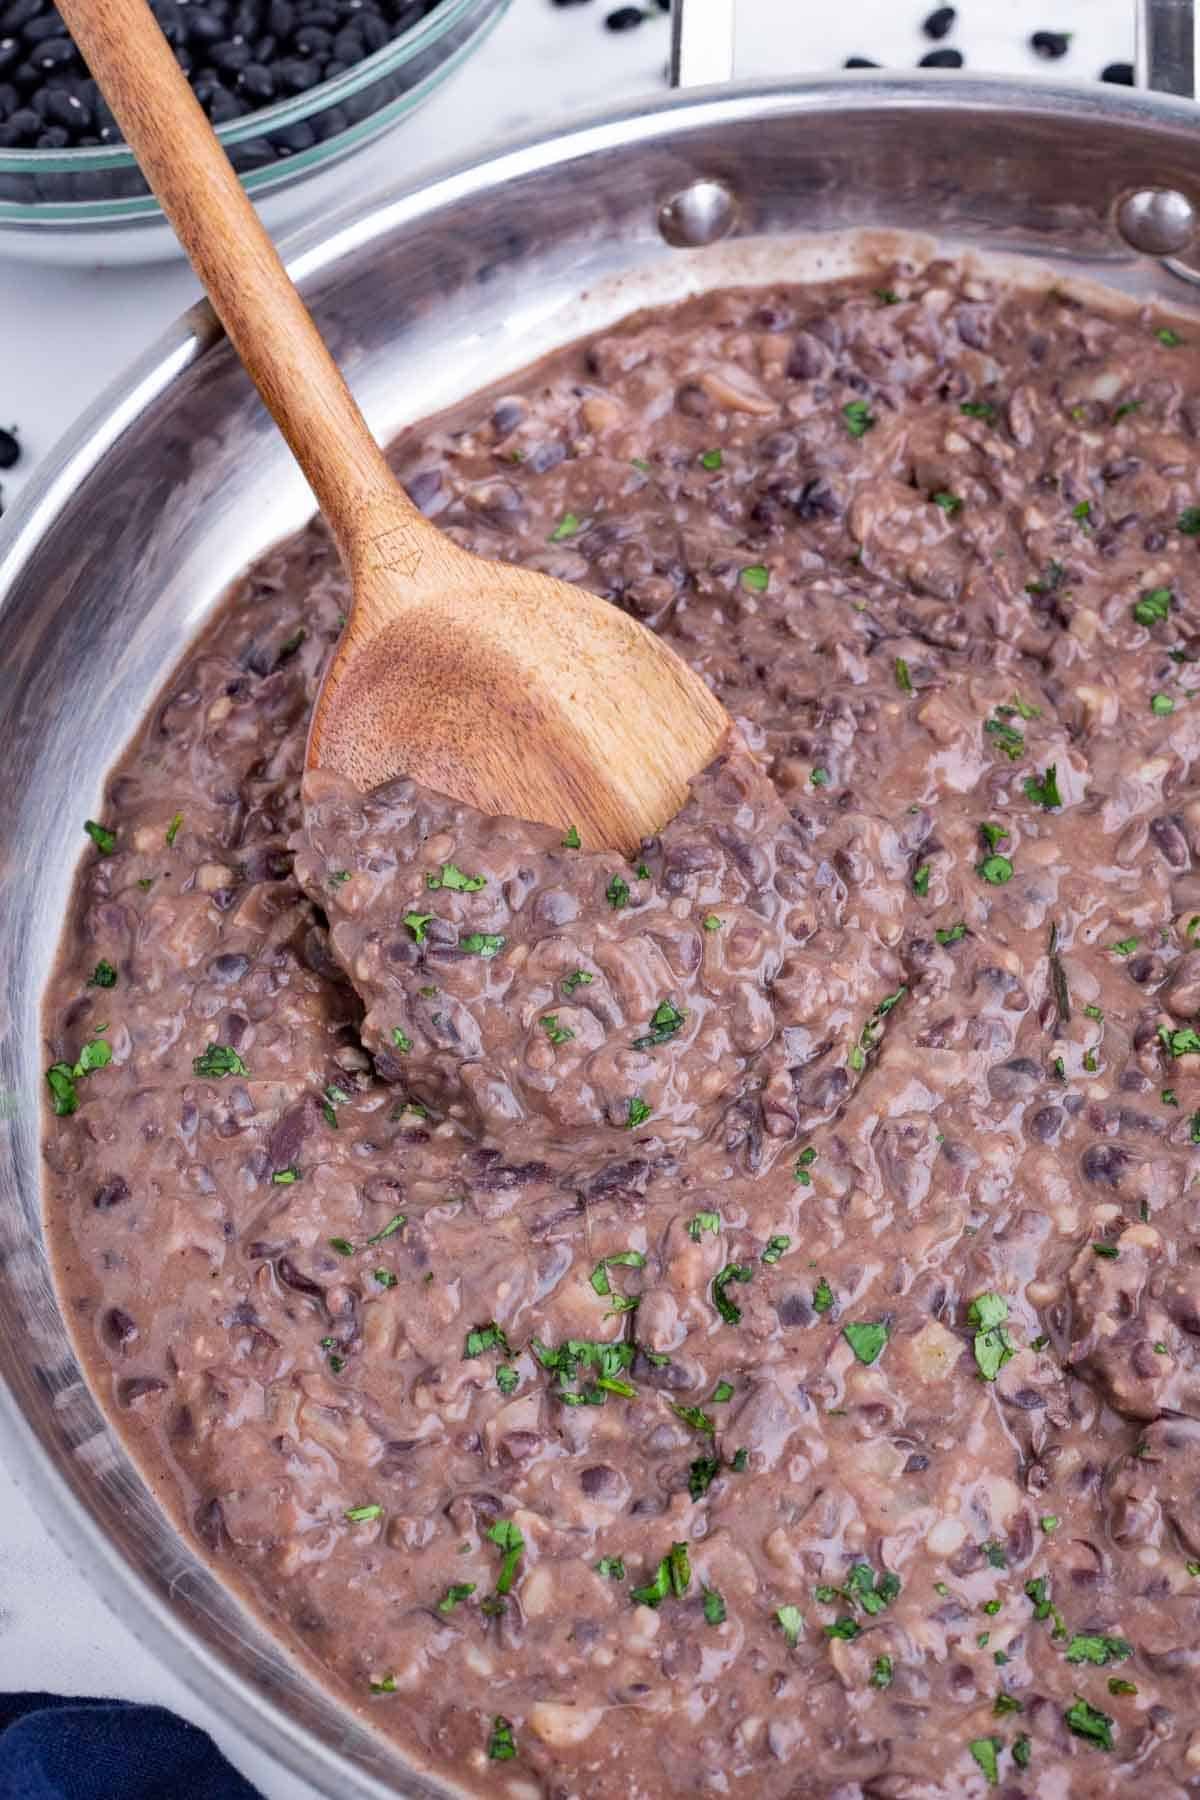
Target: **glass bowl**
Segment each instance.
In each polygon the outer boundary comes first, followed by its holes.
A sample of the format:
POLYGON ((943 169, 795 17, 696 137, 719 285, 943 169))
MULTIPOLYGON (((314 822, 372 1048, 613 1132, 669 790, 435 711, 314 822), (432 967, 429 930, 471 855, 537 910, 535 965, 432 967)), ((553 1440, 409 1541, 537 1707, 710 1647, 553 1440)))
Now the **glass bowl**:
MULTIPOLYGON (((217 133, 245 186, 257 202, 295 188, 368 143, 406 118, 478 47, 511 0, 444 0, 403 35, 327 82, 217 127, 217 133)), ((41 260, 153 260, 179 250, 129 148, 120 145, 62 150, 0 149, 0 250, 41 260)), ((293 201, 267 222, 290 223, 307 209, 293 201)))

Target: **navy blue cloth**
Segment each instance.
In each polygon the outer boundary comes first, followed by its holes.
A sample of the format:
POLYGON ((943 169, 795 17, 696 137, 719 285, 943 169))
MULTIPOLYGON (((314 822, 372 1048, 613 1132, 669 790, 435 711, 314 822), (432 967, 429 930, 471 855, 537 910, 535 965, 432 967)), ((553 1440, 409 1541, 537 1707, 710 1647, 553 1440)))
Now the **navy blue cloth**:
POLYGON ((255 1790, 238 1774, 203 1731, 161 1707, 114 1700, 81 1699, 37 1693, 0 1696, 0 1800, 260 1800, 255 1790))

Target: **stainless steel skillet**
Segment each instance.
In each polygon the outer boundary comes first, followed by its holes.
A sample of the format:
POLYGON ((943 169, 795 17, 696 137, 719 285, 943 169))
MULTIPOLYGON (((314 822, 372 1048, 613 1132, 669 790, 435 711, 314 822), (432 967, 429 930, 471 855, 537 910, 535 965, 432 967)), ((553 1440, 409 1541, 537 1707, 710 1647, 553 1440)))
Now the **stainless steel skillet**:
MULTIPOLYGON (((830 273, 898 232, 970 251, 1037 256, 1060 272, 1191 308, 1200 271, 1200 120, 1189 100, 1194 69, 1193 0, 1146 0, 1142 66, 1163 93, 982 78, 870 74, 689 90, 517 145, 342 218, 295 249, 290 265, 376 429, 387 434, 620 314, 706 286, 830 273)), ((263 1631, 167 1520, 84 1385, 51 1288, 39 1213, 40 1003, 78 850, 78 822, 94 808, 100 780, 190 635, 240 568, 305 518, 312 503, 205 308, 194 309, 82 419, 0 529, 0 1289, 0 1448, 52 1529, 126 1621, 197 1692, 297 1773, 338 1798, 440 1792, 365 1730, 263 1631)), ((727 0, 690 0, 678 25, 681 72, 721 78, 727 0)))

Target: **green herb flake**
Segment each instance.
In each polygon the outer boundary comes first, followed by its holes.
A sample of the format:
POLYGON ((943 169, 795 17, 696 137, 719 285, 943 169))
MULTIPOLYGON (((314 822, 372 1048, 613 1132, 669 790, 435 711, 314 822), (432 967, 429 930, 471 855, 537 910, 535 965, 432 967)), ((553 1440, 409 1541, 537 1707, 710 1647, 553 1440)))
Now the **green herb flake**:
POLYGON ((811 784, 816 787, 823 787, 829 785, 831 778, 829 771, 823 767, 817 766, 811 771, 810 778, 811 784))
POLYGON ((327 1241, 330 1248, 337 1254, 346 1258, 355 1255, 354 1244, 344 1237, 331 1237, 327 1241))
POLYGON ((1085 1663, 1100 1666, 1125 1660, 1133 1654, 1133 1646, 1126 1640, 1119 1637, 1094 1634, 1075 1634, 1071 1639, 1064 1654, 1068 1662, 1078 1664, 1085 1663))
POLYGON ((926 863, 918 867, 912 877, 912 890, 915 896, 923 898, 928 896, 929 886, 932 870, 932 864, 926 863))
POLYGON ((984 401, 960 403, 959 410, 964 416, 981 419, 990 422, 995 416, 996 409, 992 403, 984 401))
POLYGON ((512 1588, 520 1559, 524 1549, 524 1540, 519 1530, 513 1522, 501 1517, 487 1530, 486 1537, 504 1553, 497 1579, 495 1593, 497 1598, 503 1598, 512 1588))
POLYGON ((1013 865, 1009 858, 1001 854, 993 854, 984 858, 976 867, 976 872, 986 882, 992 885, 1004 885, 1012 878, 1014 871, 1013 865))
POLYGON ((1108 1679, 1107 1685, 1109 1693, 1115 1696, 1136 1696, 1139 1691, 1136 1684, 1126 1679, 1113 1677, 1108 1679))
POLYGON ((856 1620, 849 1616, 842 1616, 832 1623, 825 1626, 823 1631, 828 1638, 851 1641, 860 1635, 862 1629, 856 1620))
POLYGON ((995 1738, 988 1737, 972 1740, 968 1746, 969 1752, 984 1775, 989 1785, 997 1785, 999 1780, 998 1764, 999 1744, 995 1738))
POLYGON ((1093 1707, 1081 1697, 1077 1696, 1073 1705, 1064 1711, 1063 1718, 1072 1733, 1106 1751, 1111 1751, 1114 1747, 1112 1732, 1113 1721, 1110 1716, 1093 1707))
POLYGON ((706 932, 715 932, 722 928, 723 922, 721 918, 715 914, 709 913, 704 918, 702 922, 703 928, 706 932))
POLYGON ((1023 783, 1023 789, 1030 802, 1047 810, 1060 808, 1063 804, 1058 786, 1056 765, 1051 764, 1044 771, 1039 780, 1032 777, 1026 778, 1023 783))
POLYGON ((301 1179, 300 1171, 294 1166, 288 1166, 282 1169, 274 1171, 271 1176, 271 1183, 277 1185, 293 1185, 301 1179))
POLYGON ((842 1333, 858 1361, 866 1365, 874 1364, 879 1358, 888 1341, 889 1327, 884 1321, 870 1322, 848 1322, 842 1329, 842 1333))
POLYGON ((1174 700, 1164 693, 1158 692, 1153 695, 1150 702, 1150 711, 1156 716, 1163 717, 1171 715, 1174 710, 1174 700))
POLYGON ((743 588, 749 591, 757 593, 764 593, 769 589, 770 573, 768 567, 762 564, 756 564, 741 568, 739 579, 743 588))
POLYGON ((720 1379, 715 1386, 710 1402, 716 1404, 728 1402, 733 1396, 735 1391, 734 1385, 724 1379, 720 1379))
POLYGON ((513 1354, 504 1331, 494 1320, 473 1328, 466 1334, 462 1360, 471 1360, 479 1357, 490 1349, 499 1348, 506 1357, 513 1354))
POLYGON ((1072 510, 1072 517, 1078 521, 1085 523, 1089 521, 1091 508, 1089 501, 1085 499, 1076 505, 1072 510))
POLYGON ((885 288, 873 289, 874 295, 885 307, 900 304, 901 296, 893 290, 885 288))
POLYGON ((384 1507, 378 1503, 371 1503, 345 1510, 344 1516, 347 1520, 354 1523, 374 1521, 383 1515, 384 1507))
POLYGON ((715 1235, 721 1231, 721 1218, 719 1213, 714 1211, 703 1211, 696 1213, 688 1223, 687 1230, 689 1237, 696 1242, 700 1241, 702 1233, 708 1232, 715 1235))
POLYGON ((667 998, 659 1003, 650 1019, 648 1032, 633 1040, 633 1047, 640 1050, 657 1047, 667 1042, 679 1032, 687 1017, 667 998))
POLYGON ((247 1076, 249 1072, 242 1058, 232 1047, 210 1043, 203 1054, 193 1059, 193 1071, 196 1076, 213 1079, 217 1079, 230 1075, 247 1076))
POLYGON ((1025 735, 1002 718, 994 717, 984 721, 984 732, 995 740, 995 747, 1003 753, 1009 760, 1016 761, 1025 753, 1025 735))
POLYGON ((968 1323, 975 1328, 973 1348, 976 1364, 983 1379, 995 1382, 1001 1370, 1016 1353, 1005 1328, 1008 1312, 1007 1302, 998 1294, 987 1292, 977 1296, 970 1303, 967 1310, 968 1323))
POLYGON ((611 878, 605 890, 605 896, 609 904, 615 911, 625 908, 628 904, 630 896, 630 890, 628 885, 621 876, 614 874, 611 878))
POLYGON ((993 1705, 993 1715, 999 1717, 1019 1713, 1023 1711, 1022 1703, 1012 1695, 1002 1690, 995 1697, 993 1705))
POLYGON ((633 1096, 628 1099, 627 1106, 627 1117, 625 1123, 625 1128, 631 1130, 636 1129, 650 1119, 652 1110, 641 1096, 633 1096))
POLYGON ((576 825, 571 825, 561 841, 561 847, 571 849, 580 849, 582 840, 576 825))
POLYGON ((812 1185, 810 1169, 817 1156, 814 1146, 808 1145, 798 1155, 793 1170, 793 1179, 796 1184, 807 1187, 812 1185))
POLYGON ((623 1558, 619 1556, 613 1557, 603 1557, 595 1564, 595 1569, 603 1578, 617 1580, 624 1580, 626 1576, 626 1570, 623 1558))
POLYGON ((372 1694, 388 1694, 396 1692, 396 1676, 390 1673, 377 1680, 370 1681, 369 1688, 372 1694))
POLYGON ((581 519, 572 512, 567 511, 561 518, 549 536, 549 542, 561 542, 575 535, 581 529, 581 519))
POLYGON ((1164 346, 1171 348, 1180 346, 1185 340, 1170 327, 1161 327, 1156 330, 1154 334, 1158 342, 1164 346))
POLYGON ((835 1303, 834 1293, 826 1279, 822 1276, 818 1281, 814 1290, 812 1303, 814 1311, 819 1314, 823 1314, 831 1310, 835 1303))
POLYGON ((576 969, 564 978, 561 985, 565 994, 571 995, 581 986, 591 986, 595 979, 594 974, 582 969, 576 969))
POLYGON ((723 460, 721 448, 715 448, 702 453, 699 458, 701 466, 709 471, 716 471, 721 469, 723 460))
POLYGON ((556 1047, 574 1039, 575 1033, 569 1028, 561 1025, 557 1014, 547 1014, 540 1021, 541 1026, 551 1044, 556 1047))
POLYGON ((967 925, 961 921, 948 928, 935 928, 935 939, 938 944, 944 947, 961 941, 967 934, 967 925))
POLYGON ((449 1614, 462 1602, 468 1599, 476 1590, 476 1583, 451 1584, 437 1603, 437 1611, 442 1614, 449 1614))
POLYGON ((948 516, 952 516, 962 508, 964 503, 962 499, 952 493, 944 491, 938 491, 931 496, 932 503, 939 508, 948 516))
POLYGON ((1160 1024, 1157 1034, 1169 1056, 1176 1058, 1191 1054, 1200 1053, 1200 1036, 1192 1026, 1174 1029, 1160 1024))
POLYGON ((703 1607, 705 1620, 708 1625, 715 1627, 725 1623, 727 1615, 726 1604, 719 1591, 705 1587, 703 1591, 703 1607))
POLYGON ((1113 943, 1110 947, 1112 953, 1121 957, 1127 957, 1137 948, 1140 940, 1136 937, 1130 937, 1113 943))
POLYGON ((426 941, 427 927, 435 916, 431 914, 421 914, 415 911, 406 912, 403 916, 403 923, 410 931, 416 943, 421 944, 426 941))
POLYGON ((168 848, 173 847, 184 820, 183 813, 177 811, 173 816, 165 831, 165 843, 168 848))
POLYGON ((1171 609, 1173 598, 1172 591, 1166 587, 1145 591, 1131 609, 1135 622, 1147 626, 1167 619, 1171 609))
POLYGON ((373 1278, 378 1285, 388 1290, 395 1288, 398 1284, 398 1277, 391 1271, 385 1268, 378 1268, 373 1271, 373 1278))
POLYGON ((115 852, 117 840, 115 832, 91 819, 84 821, 83 829, 92 841, 99 854, 103 856, 109 856, 115 852))
POLYGON ((487 885, 485 876, 468 876, 453 863, 447 863, 442 866, 440 875, 430 873, 426 875, 426 887, 432 890, 443 889, 462 892, 477 892, 487 885))
POLYGON ((788 1648, 795 1648, 804 1632, 804 1618, 798 1606, 787 1604, 776 1609, 775 1619, 783 1634, 788 1648))
POLYGON ((365 1240, 368 1246, 374 1245, 390 1237, 403 1228, 407 1221, 406 1215, 397 1212, 380 1230, 365 1240))
POLYGON ((989 850, 995 850, 1000 843, 1009 836, 1008 830, 993 822, 980 822, 979 831, 989 850))
POLYGON ((912 694, 914 690, 908 663, 902 658, 896 657, 894 664, 894 669, 896 684, 900 691, 907 694, 912 694))
POLYGON ((510 1720, 497 1714, 493 1719, 487 1750, 489 1760, 504 1761, 516 1758, 517 1749, 510 1720))
POLYGON ((732 1283, 747 1284, 753 1278, 753 1270, 750 1265, 739 1263, 727 1263, 714 1278, 710 1289, 714 1306, 725 1323, 735 1325, 740 1322, 742 1316, 741 1309, 729 1298, 727 1290, 732 1283))
POLYGON ((1195 506, 1184 509, 1177 518, 1177 529, 1182 535, 1193 536, 1200 535, 1200 507, 1195 506))
POLYGON ((859 397, 843 406, 842 413, 849 435, 860 440, 876 423, 867 402, 859 397))
POLYGON ((761 1258, 764 1264, 772 1265, 778 1263, 791 1245, 791 1238, 786 1235, 774 1235, 769 1238, 761 1258))
POLYGON ((1060 1520, 1057 1515, 1048 1514, 1041 1516, 1039 1522, 1040 1528, 1045 1534, 1050 1535, 1059 1528, 1060 1520))
POLYGON ((117 971, 113 965, 106 960, 102 959, 96 965, 87 983, 88 986, 104 989, 110 989, 116 986, 118 978, 117 971))

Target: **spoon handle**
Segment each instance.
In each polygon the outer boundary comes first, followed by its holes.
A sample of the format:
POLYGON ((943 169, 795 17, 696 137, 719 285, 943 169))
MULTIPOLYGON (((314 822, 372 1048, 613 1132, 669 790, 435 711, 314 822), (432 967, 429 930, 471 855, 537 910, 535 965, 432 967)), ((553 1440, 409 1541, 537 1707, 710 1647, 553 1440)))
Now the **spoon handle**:
POLYGON ((389 528, 429 529, 394 476, 145 0, 56 0, 59 10, 193 266, 242 361, 305 474, 348 565, 357 564, 374 539, 389 528))

